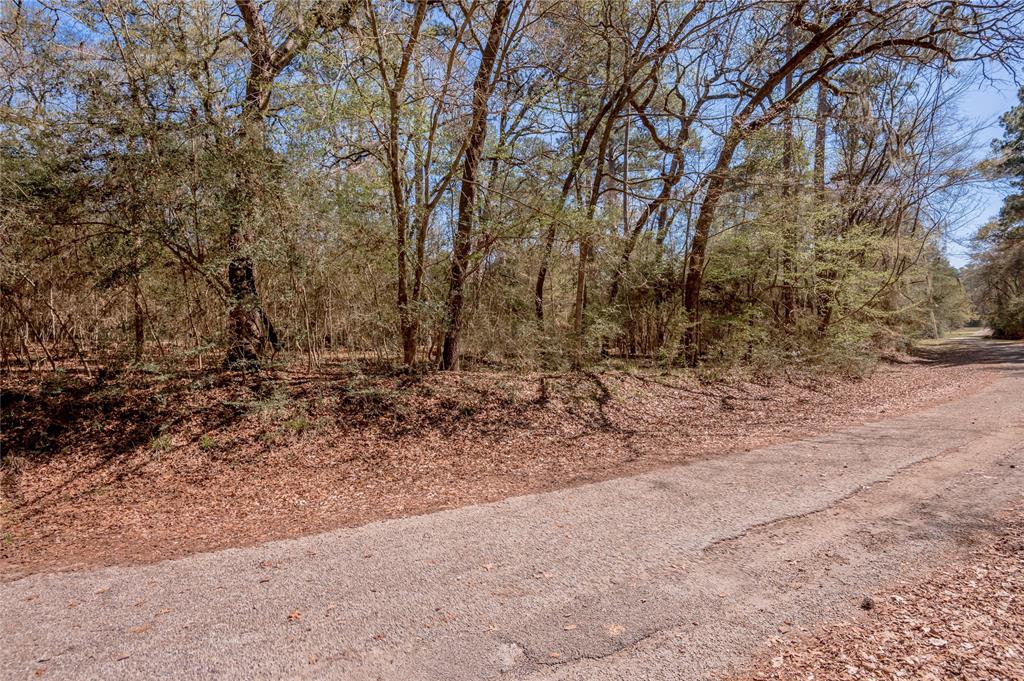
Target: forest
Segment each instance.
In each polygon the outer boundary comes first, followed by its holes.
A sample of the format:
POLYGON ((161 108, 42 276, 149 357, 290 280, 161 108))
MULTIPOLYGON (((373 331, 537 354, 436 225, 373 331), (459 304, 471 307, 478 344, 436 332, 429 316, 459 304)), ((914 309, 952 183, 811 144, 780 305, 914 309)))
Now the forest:
POLYGON ((965 81, 1020 65, 1021 4, 1015 0, 944 1, 666 0, 342 0, 299 1, 69 0, 57 2, 5 2, 0 17, 0 241, 0 350, 5 367, 78 367, 88 373, 149 365, 248 368, 293 360, 314 368, 339 358, 421 370, 485 366, 582 369, 613 357, 673 365, 847 363, 919 337, 935 337, 984 313, 1007 335, 1022 330, 1021 249, 1011 211, 980 234, 968 288, 944 256, 944 238, 963 218, 972 188, 995 171, 1020 172, 1020 146, 1009 137, 1000 163, 978 164, 974 131, 958 114, 965 81), (1015 293, 1005 289, 1007 267, 1016 272, 1015 293))
POLYGON ((991 329, 996 338, 1024 339, 1024 192, 1024 88, 1018 94, 1019 103, 1001 118, 1004 136, 995 143, 995 157, 990 161, 989 173, 1009 184, 1009 191, 1005 192, 1001 209, 997 217, 981 227, 973 237, 972 260, 964 271, 963 282, 975 306, 976 312, 991 329))

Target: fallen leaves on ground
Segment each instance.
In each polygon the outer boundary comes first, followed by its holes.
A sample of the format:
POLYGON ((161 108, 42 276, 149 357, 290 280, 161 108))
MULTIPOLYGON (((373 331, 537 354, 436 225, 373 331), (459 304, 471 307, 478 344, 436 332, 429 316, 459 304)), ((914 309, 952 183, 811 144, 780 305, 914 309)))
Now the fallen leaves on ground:
POLYGON ((517 374, 488 371, 452 373, 367 375, 343 366, 317 373, 281 370, 244 380, 217 373, 112 377, 99 384, 81 377, 5 376, 2 381, 5 414, 0 446, 4 451, 0 580, 36 571, 146 562, 506 498, 638 473, 704 456, 716 456, 801 437, 930 405, 972 392, 992 380, 990 371, 941 358, 934 362, 908 359, 884 365, 863 380, 793 371, 787 377, 731 372, 711 379, 691 371, 650 369, 610 370, 603 373, 517 374))
POLYGON ((935 681, 942 679, 995 680, 1024 679, 1024 509, 1010 514, 1002 535, 979 547, 972 548, 967 558, 954 562, 924 580, 897 585, 876 599, 873 608, 862 620, 827 626, 812 637, 773 643, 751 670, 735 677, 733 681, 761 680, 794 681, 841 679, 873 680, 912 679, 935 681))

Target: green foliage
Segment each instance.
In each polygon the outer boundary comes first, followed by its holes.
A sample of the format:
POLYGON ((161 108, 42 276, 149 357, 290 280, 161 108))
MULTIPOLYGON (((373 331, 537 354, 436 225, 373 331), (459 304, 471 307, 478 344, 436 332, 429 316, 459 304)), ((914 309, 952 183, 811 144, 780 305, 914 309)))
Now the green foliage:
POLYGON ((284 425, 287 430, 296 435, 301 435, 308 431, 312 428, 312 424, 308 418, 304 415, 299 415, 286 421, 284 425))
POLYGON ((966 277, 976 307, 997 336, 1007 338, 1024 338, 1024 194, 1019 190, 1024 190, 1024 90, 1020 90, 1021 103, 1003 116, 1004 137, 995 146, 998 154, 993 165, 1018 191, 1006 197, 997 220, 982 227, 974 239, 976 248, 966 277))
MULTIPOLYGON (((282 363, 301 355, 311 369, 354 359, 396 363, 410 334, 419 369, 437 363, 449 319, 453 251, 473 78, 493 4, 429 4, 413 45, 409 5, 397 2, 361 3, 349 29, 313 32, 254 103, 256 43, 238 13, 205 3, 75 0, 55 5, 17 3, 0 14, 4 84, 0 89, 0 343, 5 361, 163 372, 167 366, 219 367, 240 327, 274 328, 282 363), (251 267, 252 291, 233 291, 230 270, 251 267)), ((713 162, 734 123, 723 107, 741 104, 784 61, 787 13, 780 4, 721 13, 709 5, 628 2, 610 14, 602 3, 573 0, 516 21, 491 99, 480 166, 460 331, 464 366, 583 367, 609 356, 676 362, 683 333, 696 328, 703 362, 771 367, 876 351, 897 337, 937 335, 965 320, 966 306, 958 279, 940 255, 944 215, 971 172, 949 94, 931 58, 893 48, 876 60, 865 55, 834 71, 821 110, 811 87, 792 106, 743 131, 714 210, 696 320, 687 314, 682 295, 713 162), (635 75, 636 102, 620 99, 625 74, 635 75), (817 169, 815 135, 820 115, 826 163, 817 169), (625 46, 622 37, 647 33, 644 45, 625 46), (539 302, 535 285, 543 268, 547 281, 539 302)), ((924 22, 915 3, 893 3, 871 21, 873 39, 924 22)), ((259 9, 273 43, 295 25, 304 6, 267 2, 259 9)), ((976 272, 990 292, 1012 273, 1016 247, 999 246, 976 272)), ((1003 173, 1020 177, 1021 110, 1006 116, 1007 138, 1000 148, 1003 173)), ((1013 329, 1014 292, 979 306, 1000 328, 1013 329)), ((277 423, 291 414, 278 396, 266 395, 246 406, 277 423)), ((1008 243, 1021 213, 1013 198, 991 235, 1008 243)), ((389 397, 363 393, 356 381, 345 399, 390 409, 389 397)), ((859 44, 858 19, 829 48, 859 44)), ((799 83, 817 68, 815 54, 790 76, 799 83)))
POLYGON ((150 449, 155 452, 160 453, 165 453, 171 450, 173 445, 172 436, 168 433, 164 433, 154 438, 150 443, 150 449))
POLYGON ((1015 295, 1005 298, 994 310, 989 318, 990 323, 996 336, 1001 338, 1016 339, 1024 338, 1024 295, 1015 295))

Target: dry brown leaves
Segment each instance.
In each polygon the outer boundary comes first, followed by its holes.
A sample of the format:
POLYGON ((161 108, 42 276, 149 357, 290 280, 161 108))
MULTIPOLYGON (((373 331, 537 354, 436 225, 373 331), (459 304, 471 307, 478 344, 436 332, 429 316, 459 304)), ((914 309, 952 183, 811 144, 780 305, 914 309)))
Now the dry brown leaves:
POLYGON ((600 374, 516 375, 497 372, 369 376, 348 369, 316 374, 283 371, 247 383, 221 375, 137 375, 97 384, 80 379, 3 378, 3 526, 0 532, 0 579, 47 569, 144 562, 493 500, 631 474, 704 456, 715 456, 826 431, 840 425, 882 418, 966 394, 986 384, 991 375, 978 367, 911 361, 886 365, 862 381, 795 373, 787 379, 729 375, 708 384, 687 372, 611 371, 600 374))
POLYGON ((1008 519, 1004 534, 972 552, 969 558, 935 573, 927 580, 896 585, 882 598, 863 621, 830 625, 811 638, 776 642, 750 671, 734 679, 797 681, 836 679, 884 680, 897 679, 975 679, 998 680, 1024 679, 1024 513, 1019 509, 1008 519))

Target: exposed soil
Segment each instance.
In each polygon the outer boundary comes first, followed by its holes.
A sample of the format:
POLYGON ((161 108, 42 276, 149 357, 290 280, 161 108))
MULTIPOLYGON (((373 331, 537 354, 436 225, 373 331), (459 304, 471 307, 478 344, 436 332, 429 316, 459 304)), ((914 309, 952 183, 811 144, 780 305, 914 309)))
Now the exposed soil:
POLYGON ((794 640, 775 640, 749 671, 734 677, 734 681, 758 680, 801 681, 808 679, 862 679, 866 681, 899 678, 933 680, 956 678, 967 679, 1024 679, 1024 508, 1008 514, 1002 534, 972 551, 970 560, 955 563, 922 580, 897 583, 878 596, 864 603, 865 616, 857 621, 835 623, 814 634, 794 640))
POLYGON ((850 379, 802 373, 771 377, 729 375, 701 380, 694 373, 653 370, 610 371, 599 374, 515 375, 493 372, 414 375, 368 375, 349 367, 316 374, 287 370, 245 380, 222 374, 137 374, 98 381, 72 376, 3 377, 3 514, 0 578, 9 579, 36 571, 146 562, 526 494, 632 474, 702 456, 721 455, 909 411, 972 393, 992 378, 981 365, 962 363, 959 356, 935 351, 930 357, 884 363, 867 378, 850 379))

